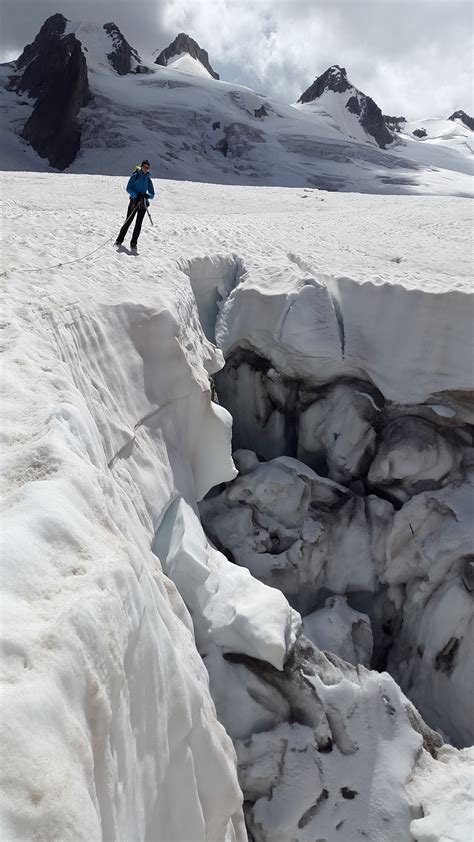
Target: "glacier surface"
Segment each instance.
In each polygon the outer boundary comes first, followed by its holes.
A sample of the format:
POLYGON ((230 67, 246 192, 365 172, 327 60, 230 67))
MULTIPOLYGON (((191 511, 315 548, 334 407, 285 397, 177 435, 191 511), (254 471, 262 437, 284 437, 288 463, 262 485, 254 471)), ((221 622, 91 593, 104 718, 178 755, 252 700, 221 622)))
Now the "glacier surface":
POLYGON ((154 230, 144 230, 138 256, 112 252, 106 237, 113 238, 121 221, 122 181, 105 176, 4 174, 3 424, 2 763, 2 835, 9 840, 101 840, 182 842, 246 840, 248 831, 257 842, 352 839, 466 842, 472 810, 472 750, 453 748, 425 724, 414 706, 458 745, 467 743, 472 623, 472 542, 469 515, 472 457, 472 380, 469 376, 469 260, 464 246, 473 211, 466 200, 345 196, 312 191, 158 183, 154 230), (233 414, 238 476, 231 455, 232 419, 233 414), (92 258, 68 264, 100 244, 105 244, 92 258), (371 656, 391 672, 367 670, 371 656), (407 422, 406 443, 396 429, 407 422), (413 226, 423 213, 422 233, 413 226))

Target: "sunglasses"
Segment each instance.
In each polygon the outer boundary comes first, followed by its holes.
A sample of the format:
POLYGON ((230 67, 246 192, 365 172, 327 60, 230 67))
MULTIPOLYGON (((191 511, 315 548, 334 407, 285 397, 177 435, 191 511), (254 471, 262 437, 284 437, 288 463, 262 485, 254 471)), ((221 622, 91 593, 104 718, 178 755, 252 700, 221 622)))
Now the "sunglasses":
POLYGON ((150 166, 148 165, 144 165, 146 164, 142 165, 142 168, 145 169, 150 169, 150 166))

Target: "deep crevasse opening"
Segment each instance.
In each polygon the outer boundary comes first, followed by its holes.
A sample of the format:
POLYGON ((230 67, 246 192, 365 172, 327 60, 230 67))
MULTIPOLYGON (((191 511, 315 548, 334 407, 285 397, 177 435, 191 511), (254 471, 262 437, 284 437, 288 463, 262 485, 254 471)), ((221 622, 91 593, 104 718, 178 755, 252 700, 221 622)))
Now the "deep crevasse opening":
MULTIPOLYGON (((235 563, 249 569, 254 577, 282 591, 303 616, 303 632, 320 648, 337 654, 352 664, 388 668, 434 727, 462 746, 472 741, 469 685, 472 630, 472 535, 469 511, 472 460, 471 393, 450 389, 450 375, 440 376, 433 366, 416 382, 406 382, 406 370, 419 352, 408 344, 400 361, 386 371, 367 352, 367 341, 373 329, 370 320, 356 331, 349 318, 361 312, 360 301, 348 310, 348 335, 352 340, 352 359, 341 339, 341 305, 334 309, 335 333, 315 357, 312 327, 328 279, 308 277, 308 265, 292 256, 291 260, 304 274, 283 290, 281 266, 272 283, 270 268, 262 285, 261 267, 248 267, 217 311, 216 337, 227 356, 226 366, 215 375, 217 397, 233 416, 233 446, 239 477, 213 493, 199 506, 204 526, 213 543, 235 563), (298 320, 309 328, 310 339, 298 337, 298 320), (389 398, 374 384, 375 379, 385 388, 389 398)), ((284 721, 315 725, 308 706, 299 698, 295 673, 287 684, 246 659, 237 659, 248 698, 261 700, 251 725, 223 687, 235 679, 207 659, 219 715, 236 742, 248 827, 253 839, 287 838, 280 825, 283 807, 269 808, 267 799, 284 798, 282 789, 296 770, 285 762, 295 734, 277 730, 284 721), (254 789, 263 756, 281 771, 254 789), (251 730, 257 731, 255 753, 247 747, 251 730), (280 695, 268 702, 268 682, 280 695)), ((286 833, 304 839, 306 824, 332 839, 348 818, 334 819, 339 806, 325 786, 286 833)), ((317 744, 319 753, 337 750, 353 754, 341 714, 326 710, 331 736, 317 744)), ((408 296, 417 314, 442 302, 408 296)), ((379 348, 392 342, 383 323, 377 327, 379 348)), ((342 787, 342 799, 355 800, 360 792, 342 787)), ((331 279, 331 287, 339 286, 348 306, 344 279, 331 279)), ((205 281, 195 275, 193 286, 198 300, 205 281)), ((308 760, 308 743, 299 735, 304 756, 299 771, 308 760)), ((388 301, 399 309, 408 305, 395 300, 390 289, 388 301)), ((376 833, 388 839, 388 830, 381 824, 376 833)), ((447 328, 448 355, 455 350, 447 328)), ((396 711, 382 691, 390 716, 396 711)), ((467 325, 461 323, 459 337, 467 336, 467 325)), ((332 775, 325 767, 323 780, 332 775)), ((357 299, 359 286, 350 293, 357 299)))
MULTIPOLYGON (((417 365, 419 338, 406 342, 401 358, 385 369, 369 355, 392 342, 392 309, 413 308, 417 315, 437 308, 442 345, 447 343, 449 356, 462 349, 468 330, 468 313, 461 319, 462 296, 440 297, 400 289, 397 300, 396 289, 372 288, 374 312, 363 322, 358 294, 368 306, 367 290, 347 279, 330 279, 346 306, 346 334, 352 338, 352 353, 346 354, 328 333, 318 356, 314 357, 315 309, 326 300, 327 277, 310 271, 309 263, 290 254, 290 263, 301 269, 301 277, 287 281, 287 294, 267 276, 263 293, 259 273, 248 273, 227 301, 218 320, 217 335, 226 354, 226 366, 214 376, 219 400, 233 415, 233 445, 241 475, 233 485, 200 506, 207 533, 227 555, 269 585, 279 588, 306 619, 304 626, 320 646, 332 644, 338 654, 351 653, 351 660, 382 669, 388 668, 431 725, 462 746, 473 742, 470 694, 473 565, 471 519, 473 444, 472 392, 453 388, 451 368, 436 370, 436 359, 413 378, 407 373, 417 365), (351 636, 370 635, 370 618, 374 639, 358 662, 351 636), (458 338, 453 340, 450 329, 451 305, 460 317, 458 338), (342 596, 359 613, 350 618, 342 596), (323 625, 328 622, 335 625, 333 639, 323 625), (296 324, 309 325, 299 334, 296 324)), ((459 372, 459 383, 469 375, 459 372)))

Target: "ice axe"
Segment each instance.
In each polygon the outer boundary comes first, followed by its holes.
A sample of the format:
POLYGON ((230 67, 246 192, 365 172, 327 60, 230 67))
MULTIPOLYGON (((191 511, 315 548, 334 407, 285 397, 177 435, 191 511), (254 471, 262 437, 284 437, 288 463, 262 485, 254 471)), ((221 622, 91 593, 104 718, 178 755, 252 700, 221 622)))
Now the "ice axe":
POLYGON ((152 220, 151 215, 148 208, 148 203, 147 205, 148 200, 147 199, 143 199, 144 206, 150 220, 152 227, 154 227, 153 221, 152 220))
POLYGON ((148 209, 148 207, 146 210, 151 223, 152 227, 154 227, 153 221, 152 220, 151 215, 148 209))

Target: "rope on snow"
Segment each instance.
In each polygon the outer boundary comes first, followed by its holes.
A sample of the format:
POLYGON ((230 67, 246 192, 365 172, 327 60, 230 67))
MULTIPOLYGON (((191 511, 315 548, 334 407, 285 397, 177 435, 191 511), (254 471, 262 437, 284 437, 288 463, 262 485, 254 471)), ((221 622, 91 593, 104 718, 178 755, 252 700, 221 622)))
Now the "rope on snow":
MULTIPOLYGON (((10 267, 1 274, 6 275, 9 271, 27 273, 32 272, 47 271, 76 263, 86 259, 91 256, 104 247, 113 240, 116 235, 114 235, 87 254, 73 260, 60 262, 51 266, 28 268, 22 268, 10 267)), ((125 224, 130 220, 135 212, 136 208, 134 208, 130 215, 126 218, 125 224)))

